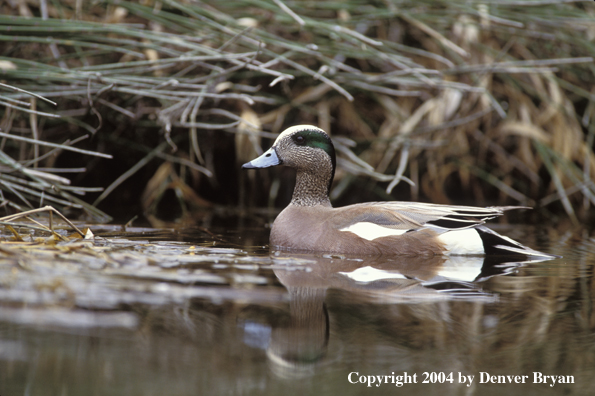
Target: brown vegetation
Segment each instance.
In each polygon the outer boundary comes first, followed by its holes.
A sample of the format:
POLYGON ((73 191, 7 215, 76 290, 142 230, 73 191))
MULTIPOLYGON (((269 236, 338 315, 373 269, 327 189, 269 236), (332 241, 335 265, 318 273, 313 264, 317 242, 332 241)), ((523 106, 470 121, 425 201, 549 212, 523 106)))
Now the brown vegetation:
POLYGON ((239 180, 239 165, 271 144, 266 140, 292 124, 313 123, 331 132, 341 158, 332 199, 347 200, 396 198, 440 202, 545 206, 564 212, 574 221, 585 218, 595 201, 593 142, 595 135, 595 81, 594 70, 595 7, 592 2, 538 1, 422 2, 304 1, 107 1, 103 2, 11 0, 0 5, 0 71, 1 139, 0 177, 3 206, 21 210, 49 203, 59 208, 78 207, 97 220, 107 220, 107 214, 123 217, 114 204, 139 203, 140 192, 153 176, 145 207, 155 209, 167 190, 176 191, 183 210, 195 211, 204 201, 231 206, 248 203, 247 192, 259 192, 251 206, 284 196, 284 184, 265 193, 239 180), (175 163, 160 187, 156 172, 163 161, 175 163), (71 153, 67 148, 83 147, 87 152, 71 153), (77 172, 74 177, 56 176, 61 172, 77 172), (103 152, 115 156, 111 161, 100 156, 103 152), (31 93, 56 102, 56 107, 31 93), (411 184, 395 187, 403 179, 411 184), (188 193, 190 185, 200 196, 188 193))

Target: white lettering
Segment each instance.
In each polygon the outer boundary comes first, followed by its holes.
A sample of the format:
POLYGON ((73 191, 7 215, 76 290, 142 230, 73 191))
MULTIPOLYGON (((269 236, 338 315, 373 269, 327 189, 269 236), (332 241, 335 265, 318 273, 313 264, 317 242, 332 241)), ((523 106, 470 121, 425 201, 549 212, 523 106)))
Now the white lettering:
POLYGON ((463 374, 459 372, 459 381, 458 381, 460 384, 467 383, 467 387, 470 387, 473 381, 474 377, 473 375, 463 375, 463 374))
POLYGON ((544 375, 540 372, 534 372, 534 378, 533 383, 538 383, 549 384, 550 387, 554 387, 556 383, 561 384, 574 383, 574 375, 563 376, 549 375, 544 375))
POLYGON ((574 378, 574 376, 573 375, 570 375, 566 376, 565 384, 566 383, 575 383, 574 378))

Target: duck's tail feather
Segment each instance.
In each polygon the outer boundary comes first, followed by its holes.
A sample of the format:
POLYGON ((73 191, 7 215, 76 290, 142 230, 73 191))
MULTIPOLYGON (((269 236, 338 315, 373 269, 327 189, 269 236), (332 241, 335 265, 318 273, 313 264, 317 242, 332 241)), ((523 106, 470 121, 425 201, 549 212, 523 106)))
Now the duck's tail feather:
POLYGON ((485 254, 489 255, 494 254, 494 255, 517 254, 524 255, 528 257, 553 258, 558 258, 562 257, 537 251, 521 244, 508 237, 501 235, 494 231, 482 225, 475 227, 482 240, 484 246, 485 254))

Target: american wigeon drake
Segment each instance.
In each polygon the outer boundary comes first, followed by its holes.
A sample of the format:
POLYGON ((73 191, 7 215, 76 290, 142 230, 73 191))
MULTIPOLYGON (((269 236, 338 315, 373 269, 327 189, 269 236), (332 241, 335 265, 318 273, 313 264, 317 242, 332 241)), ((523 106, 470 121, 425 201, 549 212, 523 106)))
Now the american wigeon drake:
POLYGON ((243 169, 260 168, 282 165, 297 169, 296 182, 291 203, 275 218, 270 237, 270 244, 277 249, 364 255, 451 255, 522 254, 527 256, 548 257, 552 256, 530 249, 509 238, 498 234, 483 225, 486 220, 502 215, 505 210, 520 207, 475 207, 406 202, 371 202, 333 208, 329 199, 329 194, 335 171, 336 162, 334 146, 329 136, 320 128, 309 125, 299 125, 288 128, 278 136, 272 147, 259 157, 243 165, 243 169))

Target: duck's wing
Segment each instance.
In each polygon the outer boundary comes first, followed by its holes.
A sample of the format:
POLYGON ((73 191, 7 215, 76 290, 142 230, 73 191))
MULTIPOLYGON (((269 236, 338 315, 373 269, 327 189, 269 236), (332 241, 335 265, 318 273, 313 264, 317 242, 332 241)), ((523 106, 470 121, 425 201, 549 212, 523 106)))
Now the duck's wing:
POLYGON ((420 229, 425 227, 434 229, 438 233, 475 227, 484 223, 488 220, 501 215, 507 210, 527 208, 519 206, 493 207, 479 207, 418 203, 394 201, 390 202, 374 202, 358 204, 337 208, 335 219, 337 228, 341 229, 356 227, 358 223, 372 224, 390 229, 407 231, 420 229))

